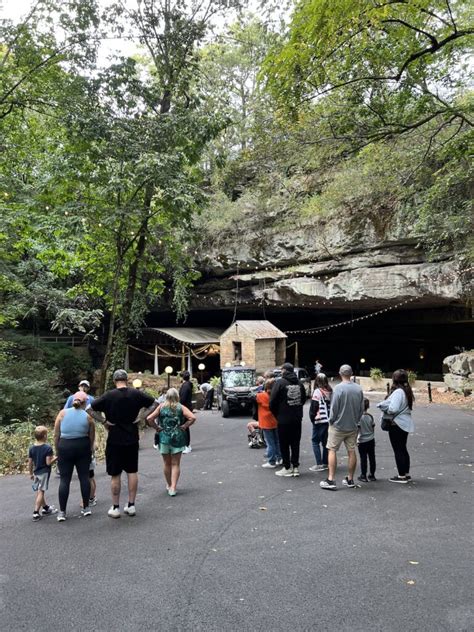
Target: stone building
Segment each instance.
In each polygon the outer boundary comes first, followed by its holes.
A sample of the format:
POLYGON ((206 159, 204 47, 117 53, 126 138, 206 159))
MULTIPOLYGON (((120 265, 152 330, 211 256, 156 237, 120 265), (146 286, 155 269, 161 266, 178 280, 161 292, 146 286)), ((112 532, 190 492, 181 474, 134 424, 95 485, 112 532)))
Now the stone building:
POLYGON ((280 365, 285 361, 287 336, 270 322, 266 320, 237 320, 223 333, 220 339, 221 367, 238 365, 242 363, 257 370, 257 373, 262 373, 266 370, 280 365))

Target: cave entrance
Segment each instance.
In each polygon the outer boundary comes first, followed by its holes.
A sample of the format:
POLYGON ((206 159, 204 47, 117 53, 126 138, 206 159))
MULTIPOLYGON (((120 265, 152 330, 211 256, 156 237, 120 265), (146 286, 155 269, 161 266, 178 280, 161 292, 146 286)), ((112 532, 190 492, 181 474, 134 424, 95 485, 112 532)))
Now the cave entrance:
MULTIPOLYGON (((350 324, 331 328, 316 334, 289 333, 287 343, 287 361, 295 362, 295 346, 289 347, 294 342, 298 342, 299 366, 307 368, 312 374, 316 357, 323 365, 323 370, 330 376, 336 375, 340 364, 349 363, 358 375, 368 375, 371 368, 380 368, 386 374, 398 368, 404 368, 414 370, 420 379, 441 380, 443 358, 462 350, 474 348, 473 322, 471 310, 461 307, 396 309, 373 317, 370 313, 341 310, 325 311, 296 308, 282 310, 266 306, 266 318, 284 332, 328 326, 362 316, 368 317, 350 324)), ((224 330, 232 323, 233 311, 220 309, 204 311, 191 311, 186 324, 193 327, 210 326, 224 330)), ((170 313, 149 314, 148 326, 165 326, 174 324, 174 316, 170 313)), ((262 320, 262 310, 239 309, 238 319, 262 320)))

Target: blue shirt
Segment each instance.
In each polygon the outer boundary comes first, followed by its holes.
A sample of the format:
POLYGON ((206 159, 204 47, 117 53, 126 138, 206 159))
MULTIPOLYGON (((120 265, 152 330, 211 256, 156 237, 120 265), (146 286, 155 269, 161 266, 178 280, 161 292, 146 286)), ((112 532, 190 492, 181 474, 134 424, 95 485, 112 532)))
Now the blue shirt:
POLYGON ((67 439, 75 439, 89 436, 89 427, 88 416, 85 410, 72 408, 66 410, 63 418, 60 424, 60 438, 67 439))
POLYGON ((410 433, 414 432, 415 428, 411 413, 412 412, 408 407, 408 401, 404 391, 400 388, 397 388, 388 398, 377 404, 377 407, 383 411, 395 416, 393 420, 400 428, 406 432, 410 433))
MULTIPOLYGON (((67 399, 65 405, 64 404, 64 409, 68 409, 73 407, 73 399, 74 395, 70 395, 67 399)), ((87 395, 87 406, 85 407, 89 407, 94 400, 94 397, 88 394, 87 395)))
POLYGON ((51 445, 47 444, 41 444, 39 445, 34 445, 30 447, 28 455, 32 460, 34 464, 34 474, 38 475, 51 472, 51 466, 46 464, 46 457, 53 457, 53 451, 51 445))

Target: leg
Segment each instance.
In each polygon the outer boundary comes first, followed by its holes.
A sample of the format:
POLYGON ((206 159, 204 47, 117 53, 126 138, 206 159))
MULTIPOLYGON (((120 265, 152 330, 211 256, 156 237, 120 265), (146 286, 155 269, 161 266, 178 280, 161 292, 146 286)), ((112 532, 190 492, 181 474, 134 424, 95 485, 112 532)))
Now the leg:
POLYGON ((283 463, 284 469, 290 469, 290 452, 289 433, 287 425, 278 425, 278 434, 283 463))
POLYGON ((319 424, 313 424, 312 431, 312 444, 313 452, 317 465, 322 465, 322 457, 320 447, 320 443, 319 424))
POLYGON ((393 425, 389 431, 389 437, 394 453, 398 473, 400 477, 404 477, 408 474, 407 467, 409 471, 409 457, 406 446, 407 443, 408 433, 400 429, 397 425, 393 425))
POLYGON ((68 448, 62 447, 60 442, 59 451, 60 484, 59 487, 59 501, 60 511, 65 512, 66 510, 69 494, 72 475, 74 466, 74 462, 68 448))
POLYGON ((328 476, 328 480, 333 481, 335 480, 336 471, 337 467, 337 457, 336 450, 332 449, 328 449, 328 467, 329 471, 328 476))
POLYGON ((40 490, 36 491, 36 495, 34 509, 35 512, 39 512, 41 508, 45 505, 45 498, 44 491, 40 490))
POLYGON ((163 471, 164 475, 167 485, 168 488, 170 488, 172 483, 171 478, 171 454, 164 454, 162 455, 163 459, 163 471))
POLYGON ((368 442, 368 454, 370 469, 370 475, 374 477, 376 469, 375 447, 375 439, 372 439, 372 440, 368 442))
POLYGON ((265 441, 267 445, 267 457, 270 464, 274 465, 277 457, 276 452, 275 437, 274 430, 269 430, 263 429, 263 434, 265 441))
POLYGON ((90 496, 91 498, 95 498, 96 494, 96 484, 95 477, 91 477, 93 478, 90 478, 90 496))
POLYGON ((291 451, 291 463, 294 468, 299 468, 299 459, 301 436, 302 430, 302 426, 301 422, 291 425, 290 443, 291 451))
POLYGON ((355 449, 351 450, 348 450, 348 476, 349 480, 353 480, 357 464, 357 459, 355 449))
POLYGON ((180 452, 175 454, 170 455, 171 467, 171 480, 170 491, 175 491, 176 489, 180 474, 180 465, 181 457, 182 453, 180 452))
POLYGON ((128 501, 129 505, 135 503, 136 496, 138 487, 138 473, 127 473, 128 489, 128 501))
POLYGON ((328 451, 326 446, 328 438, 328 431, 329 423, 318 424, 324 427, 319 430, 320 434, 320 441, 323 447, 322 460, 323 465, 327 466, 328 462, 328 451))
POLYGON ((188 447, 191 445, 190 430, 191 429, 187 428, 185 429, 186 441, 186 447, 188 447))
POLYGON ((111 490, 112 502, 114 506, 118 506, 120 504, 121 482, 121 475, 111 476, 111 490))
POLYGON ((368 448, 367 443, 360 443, 358 447, 360 458, 361 477, 366 477, 367 473, 367 460, 368 448))
POLYGON ((83 508, 88 508, 90 496, 90 486, 89 469, 91 458, 90 448, 89 446, 82 449, 78 449, 78 453, 76 459, 75 464, 80 484, 83 508))

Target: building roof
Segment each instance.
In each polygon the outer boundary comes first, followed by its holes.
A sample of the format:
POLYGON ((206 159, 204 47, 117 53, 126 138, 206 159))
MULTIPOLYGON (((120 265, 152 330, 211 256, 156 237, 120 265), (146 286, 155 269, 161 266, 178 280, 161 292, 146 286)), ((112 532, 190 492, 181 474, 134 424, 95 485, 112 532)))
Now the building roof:
POLYGON ((223 335, 228 333, 235 332, 235 328, 242 330, 256 339, 288 338, 285 334, 270 322, 266 320, 237 320, 225 331, 223 335))
POLYGON ((191 327, 170 327, 166 328, 146 328, 146 331, 161 333, 181 342, 192 345, 219 343, 223 330, 223 329, 191 327))

